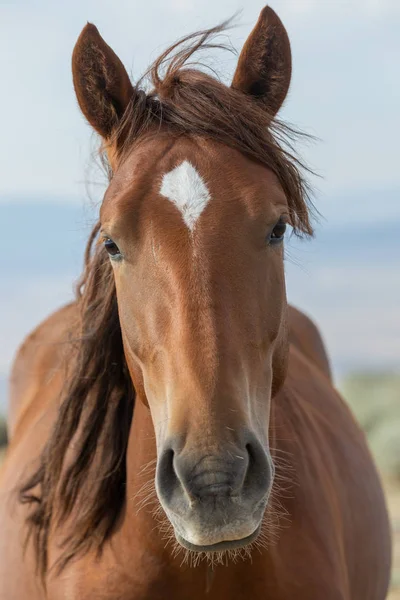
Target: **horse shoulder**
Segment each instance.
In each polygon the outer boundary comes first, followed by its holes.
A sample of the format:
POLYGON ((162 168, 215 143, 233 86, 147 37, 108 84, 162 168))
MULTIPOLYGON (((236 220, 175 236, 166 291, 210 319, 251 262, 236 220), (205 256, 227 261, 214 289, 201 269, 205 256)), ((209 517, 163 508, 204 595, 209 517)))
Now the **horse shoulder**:
MULTIPOLYGON (((17 428, 26 412, 35 408, 40 409, 41 400, 44 396, 43 391, 44 386, 50 387, 55 374, 60 370, 65 354, 68 332, 72 329, 76 316, 77 311, 76 304, 72 303, 61 308, 53 313, 38 325, 25 339, 16 353, 11 372, 9 386, 10 391, 8 411, 8 432, 11 440, 17 428)), ((57 384, 53 380, 53 387, 57 384)))
POLYGON ((290 305, 288 313, 289 327, 289 341, 309 359, 316 366, 327 376, 329 380, 332 380, 332 374, 329 359, 320 331, 312 320, 301 311, 290 305))
POLYGON ((18 502, 18 488, 26 478, 28 471, 36 462, 45 444, 57 414, 59 397, 65 374, 63 359, 68 332, 71 328, 76 314, 76 305, 69 305, 55 312, 38 326, 25 340, 16 354, 10 378, 10 401, 8 415, 8 426, 10 441, 0 475, 0 551, 0 598, 27 598, 38 600, 43 597, 43 591, 35 574, 35 563, 33 546, 29 543, 25 552, 27 506, 18 502), (9 574, 18 571, 18 577, 10 577, 9 574))

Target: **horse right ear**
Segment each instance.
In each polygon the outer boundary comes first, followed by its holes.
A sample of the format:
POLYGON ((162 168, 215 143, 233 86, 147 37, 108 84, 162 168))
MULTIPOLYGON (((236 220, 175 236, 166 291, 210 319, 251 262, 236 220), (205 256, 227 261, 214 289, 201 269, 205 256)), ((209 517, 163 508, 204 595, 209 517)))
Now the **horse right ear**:
POLYGON ((270 7, 266 6, 261 12, 257 23, 246 42, 240 55, 237 67, 232 83, 232 87, 247 94, 260 104, 265 106, 272 116, 276 114, 285 100, 289 88, 291 77, 291 52, 289 39, 286 30, 278 16, 270 7))
POLYGON ((105 140, 109 139, 117 126, 134 92, 130 79, 121 61, 100 35, 96 27, 92 24, 88 23, 81 32, 73 52, 72 61, 73 82, 78 102, 83 114, 91 125, 105 140))

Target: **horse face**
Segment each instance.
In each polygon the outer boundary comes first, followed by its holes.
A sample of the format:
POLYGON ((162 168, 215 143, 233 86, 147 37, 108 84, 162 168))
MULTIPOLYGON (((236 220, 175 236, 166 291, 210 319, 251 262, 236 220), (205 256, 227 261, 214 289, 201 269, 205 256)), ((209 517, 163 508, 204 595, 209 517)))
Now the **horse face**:
POLYGON ((106 195, 101 211, 102 235, 113 266, 126 359, 138 397, 149 406, 154 424, 158 453, 156 484, 159 499, 181 543, 190 548, 206 549, 241 543, 257 533, 271 488, 273 468, 268 448, 268 424, 271 393, 281 385, 286 363, 286 307, 283 262, 283 232, 289 216, 285 197, 273 173, 237 152, 213 142, 180 138, 172 143, 167 135, 141 142, 117 172, 106 195))
MULTIPOLYGON (((132 86, 123 65, 91 24, 84 29, 73 53, 74 83, 79 103, 90 124, 104 137, 114 174, 101 209, 102 236, 113 266, 120 321, 126 359, 137 396, 151 411, 157 446, 156 488, 160 502, 173 526, 177 540, 188 549, 212 551, 245 545, 257 535, 272 485, 273 470, 268 441, 270 399, 283 382, 286 364, 286 309, 282 241, 286 222, 298 208, 289 210, 287 199, 274 173, 282 172, 283 154, 271 171, 264 163, 249 159, 232 144, 220 142, 236 127, 236 138, 241 145, 246 136, 257 138, 258 120, 265 129, 283 102, 289 86, 291 70, 290 46, 285 29, 273 11, 266 7, 242 52, 229 94, 221 92, 221 84, 193 70, 178 70, 152 100, 154 111, 162 108, 151 129, 141 117, 148 98, 132 86), (174 123, 180 133, 168 126, 169 112, 168 93, 175 84, 176 103, 185 102, 185 121, 192 132, 188 136, 178 113, 174 123), (235 126, 234 112, 240 104, 241 124, 235 126), (127 148, 126 141, 134 130, 136 137, 127 148), (193 122, 201 112, 206 121, 193 122), (242 124, 252 122, 252 134, 242 124), (246 121, 246 114, 254 110, 253 118, 246 121), (199 101, 203 111, 192 110, 199 101), (225 97, 227 110, 220 109, 225 97), (215 110, 220 118, 215 126, 215 110)), ((286 180, 295 196, 300 186, 293 187, 293 172, 286 180)), ((153 108, 146 118, 154 118, 153 108)))

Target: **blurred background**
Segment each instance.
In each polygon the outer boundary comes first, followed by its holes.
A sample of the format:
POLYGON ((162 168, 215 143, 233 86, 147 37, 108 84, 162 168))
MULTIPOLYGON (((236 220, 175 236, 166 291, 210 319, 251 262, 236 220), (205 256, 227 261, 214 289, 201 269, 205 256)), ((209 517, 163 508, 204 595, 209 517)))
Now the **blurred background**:
MULTIPOLYGON (((396 0, 274 0, 271 4, 283 20, 291 39, 293 56, 293 82, 281 117, 319 140, 298 145, 298 152, 320 177, 312 177, 315 204, 321 215, 317 223, 315 241, 287 241, 287 283, 289 300, 309 314, 320 327, 329 350, 337 384, 364 427, 385 482, 397 546, 391 599, 400 598, 400 221, 400 171, 398 167, 400 130, 400 3, 396 0)), ((107 180, 94 161, 97 142, 79 112, 73 91, 70 67, 72 48, 86 21, 94 22, 107 42, 115 49, 135 81, 165 47, 186 33, 214 25, 241 10, 228 37, 233 47, 240 50, 263 5, 259 0, 149 0, 70 0, 66 3, 30 0, 0 0, 0 64, 3 84, 0 99, 3 142, 0 146, 0 219, 3 250, 0 261, 0 416, 7 412, 7 379, 13 355, 25 335, 48 313, 72 298, 72 286, 80 272, 84 245, 96 217, 107 180)), ((225 54, 209 57, 224 81, 230 82, 237 57, 225 54)), ((5 425, 0 425, 0 439, 5 442, 5 425)))

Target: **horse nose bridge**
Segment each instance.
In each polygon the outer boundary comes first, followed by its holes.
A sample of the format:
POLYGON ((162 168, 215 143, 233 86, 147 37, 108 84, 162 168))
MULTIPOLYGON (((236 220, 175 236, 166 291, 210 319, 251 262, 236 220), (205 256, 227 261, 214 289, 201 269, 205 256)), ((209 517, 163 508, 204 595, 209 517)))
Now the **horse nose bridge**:
POLYGON ((249 406, 247 390, 242 390, 243 386, 222 382, 214 383, 202 380, 194 381, 194 377, 190 382, 175 379, 175 385, 167 398, 169 419, 167 425, 167 437, 180 436, 186 443, 195 446, 211 447, 226 443, 241 445, 241 431, 251 427, 251 413, 249 406))
POLYGON ((172 363, 177 380, 183 371, 196 388, 198 386, 209 394, 218 395, 228 387, 234 389, 234 393, 243 392, 244 382, 248 377, 252 364, 249 354, 249 345, 243 345, 243 341, 248 338, 241 315, 235 313, 235 307, 228 306, 215 297, 216 292, 208 290, 206 295, 199 289, 196 294, 192 292, 190 298, 185 296, 183 305, 174 318, 174 322, 178 321, 180 327, 175 327, 171 337, 171 342, 176 347, 181 348, 179 354, 175 354, 172 363))

